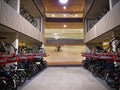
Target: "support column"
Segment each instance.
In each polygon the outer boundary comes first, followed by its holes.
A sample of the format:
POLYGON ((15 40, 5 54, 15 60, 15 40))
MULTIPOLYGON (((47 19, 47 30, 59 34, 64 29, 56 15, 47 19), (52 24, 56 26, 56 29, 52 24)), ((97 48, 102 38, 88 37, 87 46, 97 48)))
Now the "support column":
POLYGON ((20 11, 20 0, 9 0, 8 3, 10 6, 14 8, 17 12, 18 14, 20 11))
POLYGON ((41 32, 44 33, 44 19, 45 18, 41 17, 41 32))
POLYGON ((109 7, 111 11, 112 8, 112 0, 109 0, 109 7))
POLYGON ((120 0, 109 0, 110 9, 112 9, 119 1, 120 0))
POLYGON ((36 20, 38 25, 37 26, 36 28, 41 31, 41 18, 35 18, 35 20, 36 20))
POLYGON ((17 49, 16 54, 18 54, 18 45, 19 43, 18 34, 16 34, 16 38, 14 39, 13 43, 12 43, 15 48, 17 49))
POLYGON ((85 18, 84 23, 84 27, 85 25, 84 30, 84 34, 86 34, 88 30, 87 29, 87 20, 85 18))

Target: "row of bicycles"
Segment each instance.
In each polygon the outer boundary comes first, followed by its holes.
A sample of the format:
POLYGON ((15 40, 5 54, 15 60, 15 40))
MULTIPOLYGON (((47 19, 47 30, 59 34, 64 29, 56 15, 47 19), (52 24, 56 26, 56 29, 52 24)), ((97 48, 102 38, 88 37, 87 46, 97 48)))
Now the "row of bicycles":
POLYGON ((41 48, 39 49, 39 53, 37 52, 38 53, 33 53, 33 50, 29 49, 28 48, 27 53, 23 52, 25 50, 21 50, 19 54, 16 54, 17 49, 11 44, 9 43, 4 42, 5 37, 0 37, 0 90, 17 90, 19 85, 20 86, 23 85, 26 81, 30 79, 38 73, 45 69, 47 67, 47 63, 44 59, 44 57, 48 56, 47 53, 43 52, 44 49, 43 48, 41 53, 40 50, 41 52, 41 48))
POLYGON ((113 88, 116 88, 114 89, 119 90, 120 84, 120 66, 113 63, 115 62, 119 63, 120 61, 120 56, 116 55, 117 54, 105 53, 82 53, 82 56, 87 57, 85 58, 87 59, 82 61, 82 66, 86 69, 88 69, 91 73, 92 71, 92 74, 96 77, 98 77, 106 81, 107 84, 113 88))
POLYGON ((26 55, 22 54, 24 55, 17 55, 13 57, 14 56, 9 57, 11 56, 7 57, 2 55, 1 57, 0 55, 0 90, 17 90, 18 86, 19 86, 23 85, 26 81, 27 80, 31 79, 34 76, 38 73, 43 70, 47 67, 47 63, 43 58, 43 54, 42 56, 40 55, 26 55), (14 63, 12 62, 17 62, 17 64, 14 64, 16 63, 7 66, 8 63, 14 63))
POLYGON ((103 49, 102 47, 98 46, 97 46, 95 51, 91 52, 89 52, 81 53, 83 57, 86 57, 86 60, 83 60, 82 65, 85 69, 87 69, 96 77, 98 77, 106 81, 107 84, 113 88, 116 88, 114 89, 119 90, 120 86, 120 37, 114 37, 109 43, 109 48, 108 46, 109 52, 108 51, 103 49))

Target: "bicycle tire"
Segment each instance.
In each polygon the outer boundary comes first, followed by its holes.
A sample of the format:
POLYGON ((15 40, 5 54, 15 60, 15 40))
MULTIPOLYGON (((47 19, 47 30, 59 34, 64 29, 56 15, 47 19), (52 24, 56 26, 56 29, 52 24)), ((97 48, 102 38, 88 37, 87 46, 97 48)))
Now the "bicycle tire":
POLYGON ((20 86, 21 85, 22 85, 26 82, 27 78, 27 73, 25 71, 19 70, 17 72, 21 78, 20 86))
POLYGON ((111 72, 108 72, 105 77, 105 79, 108 85, 112 87, 113 88, 117 87, 116 86, 115 84, 114 75, 113 77, 111 72))
POLYGON ((4 90, 17 90, 17 88, 16 81, 10 77, 10 78, 5 77, 7 78, 5 86, 3 89, 4 90))

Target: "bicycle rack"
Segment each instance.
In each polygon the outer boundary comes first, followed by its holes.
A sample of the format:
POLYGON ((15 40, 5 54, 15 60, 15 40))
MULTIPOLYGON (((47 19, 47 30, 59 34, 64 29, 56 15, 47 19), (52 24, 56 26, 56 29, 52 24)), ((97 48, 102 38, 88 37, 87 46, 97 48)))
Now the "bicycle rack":
POLYGON ((15 55, 14 57, 12 53, 10 56, 1 55, 0 53, 0 66, 3 65, 4 65, 8 63, 21 62, 26 60, 31 61, 42 58, 42 57, 46 57, 49 56, 45 53, 41 54, 25 54, 21 53, 23 54, 15 55))
POLYGON ((86 53, 82 53, 80 54, 84 57, 89 58, 92 60, 102 60, 102 59, 112 62, 120 62, 120 56, 119 56, 115 54, 109 53, 111 52, 107 53, 92 53, 84 52, 86 53))

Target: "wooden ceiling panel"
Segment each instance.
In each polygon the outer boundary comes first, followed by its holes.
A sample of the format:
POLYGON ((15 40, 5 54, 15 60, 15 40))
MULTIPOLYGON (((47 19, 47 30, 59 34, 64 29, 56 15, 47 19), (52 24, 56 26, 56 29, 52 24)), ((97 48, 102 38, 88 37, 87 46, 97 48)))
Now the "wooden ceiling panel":
POLYGON ((63 23, 53 22, 46 22, 45 24, 45 28, 48 29, 59 29, 57 28, 64 29, 83 29, 83 23, 78 22, 72 23, 74 22, 70 23, 71 22, 67 23, 63 23), (62 26, 67 25, 67 27, 65 28, 62 26))
POLYGON ((68 8, 64 10, 63 9, 64 4, 63 6, 59 1, 60 0, 43 0, 43 3, 45 7, 45 12, 48 13, 52 13, 56 12, 57 14, 57 12, 61 13, 59 12, 64 13, 62 12, 66 13, 64 12, 70 13, 83 12, 83 11, 85 0, 68 0, 68 2, 65 6, 68 8))

